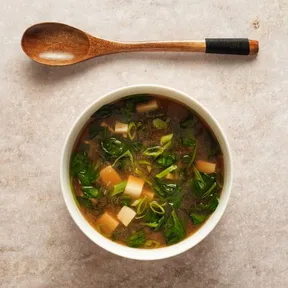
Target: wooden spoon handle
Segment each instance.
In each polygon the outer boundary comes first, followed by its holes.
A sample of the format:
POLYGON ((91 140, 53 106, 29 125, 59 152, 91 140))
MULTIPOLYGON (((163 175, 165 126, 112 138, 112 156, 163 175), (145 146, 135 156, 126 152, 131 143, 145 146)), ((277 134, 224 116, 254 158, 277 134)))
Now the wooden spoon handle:
POLYGON ((250 40, 246 38, 209 38, 199 41, 189 41, 167 42, 150 42, 128 43, 121 43, 117 48, 118 52, 139 51, 156 51, 187 52, 200 52, 209 53, 224 54, 247 55, 258 54, 258 41, 254 40, 250 40))

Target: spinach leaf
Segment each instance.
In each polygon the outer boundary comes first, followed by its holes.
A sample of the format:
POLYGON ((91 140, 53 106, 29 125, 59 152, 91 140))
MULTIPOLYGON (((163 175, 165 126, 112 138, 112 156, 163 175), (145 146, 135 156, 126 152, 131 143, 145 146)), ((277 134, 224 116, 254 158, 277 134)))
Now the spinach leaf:
POLYGON ((80 206, 89 210, 93 210, 95 208, 92 202, 88 198, 77 196, 76 198, 80 206))
POLYGON ((188 128, 193 128, 196 124, 197 123, 195 118, 193 114, 191 112, 187 117, 181 120, 179 124, 181 128, 185 129, 188 128))
POLYGON ((136 232, 135 232, 129 236, 126 240, 126 242, 129 247, 137 248, 143 246, 146 240, 146 236, 143 230, 141 230, 136 232))
POLYGON ((206 203, 201 202, 200 204, 195 204, 195 206, 191 208, 190 215, 191 218, 194 224, 197 225, 203 223, 208 217, 211 214, 215 211, 219 203, 219 200, 217 194, 214 194, 214 195, 210 200, 205 202, 206 203))
POLYGON ((99 198, 101 196, 99 190, 96 188, 92 186, 82 186, 82 190, 84 194, 87 198, 99 198))
POLYGON ((196 142, 195 139, 194 139, 190 137, 181 137, 181 143, 186 147, 194 147, 196 146, 196 142))
POLYGON ((198 198, 205 198, 211 195, 215 191, 217 186, 216 177, 215 172, 214 174, 210 174, 202 173, 197 170, 195 166, 193 166, 194 177, 192 180, 192 187, 193 191, 198 198))
POLYGON ((88 155, 86 151, 75 153, 72 157, 71 165, 70 169, 72 177, 73 177, 77 176, 82 185, 88 186, 92 184, 91 183, 95 182, 98 177, 98 174, 94 166, 88 157, 88 155))
POLYGON ((158 157, 156 161, 157 161, 157 162, 161 167, 166 168, 170 166, 176 162, 176 155, 171 153, 164 152, 161 156, 158 157))
POLYGON ((77 153, 72 156, 70 171, 72 176, 75 177, 78 173, 83 172, 85 172, 89 163, 88 155, 86 151, 81 152, 83 153, 79 152, 77 153))
POLYGON ((173 210, 170 216, 167 220, 165 224, 163 234, 167 244, 168 245, 174 244, 180 241, 184 238, 185 238, 186 234, 185 228, 183 224, 178 217, 175 211, 176 210, 173 210))
POLYGON ((154 213, 150 208, 144 218, 145 222, 144 224, 149 227, 154 231, 159 231, 163 225, 165 221, 165 217, 166 216, 155 213, 154 213))
POLYGON ((98 119, 102 119, 107 118, 112 115, 114 106, 114 104, 108 104, 104 105, 91 116, 93 118, 98 119))
POLYGON ((208 216, 203 214, 200 214, 196 212, 191 212, 190 216, 194 224, 197 225, 202 223, 206 220, 208 216))
POLYGON ((114 137, 110 137, 112 138, 105 139, 101 141, 100 142, 102 148, 104 152, 112 157, 117 157, 119 156, 127 150, 127 148, 125 144, 121 141, 114 137))
POLYGON ((98 136, 100 137, 98 138, 106 138, 109 134, 108 127, 102 126, 96 121, 95 121, 91 123, 90 122, 89 129, 88 133, 89 139, 92 139, 98 136))
POLYGON ((180 190, 178 185, 173 183, 165 183, 159 179, 155 178, 155 181, 157 185, 154 188, 155 192, 164 200, 170 204, 172 206, 176 208, 179 208, 181 203, 182 197, 180 190))

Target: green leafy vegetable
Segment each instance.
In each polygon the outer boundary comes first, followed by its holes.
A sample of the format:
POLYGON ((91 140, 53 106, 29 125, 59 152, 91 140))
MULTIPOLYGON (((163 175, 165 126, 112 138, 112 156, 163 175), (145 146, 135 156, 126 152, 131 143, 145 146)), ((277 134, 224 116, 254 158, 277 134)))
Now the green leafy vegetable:
POLYGON ((87 152, 86 153, 85 151, 81 153, 81 152, 74 154, 72 157, 70 170, 71 174, 73 177, 77 175, 78 173, 86 171, 88 164, 89 166, 89 161, 87 152))
POLYGON ((112 115, 113 110, 114 106, 114 104, 108 104, 104 105, 91 116, 92 118, 101 119, 107 118, 112 115))
POLYGON ((198 197, 206 198, 207 197, 214 191, 217 186, 216 178, 215 174, 209 174, 202 173, 197 170, 195 166, 193 166, 194 177, 192 180, 192 187, 195 194, 198 197))
POLYGON ((104 126, 100 126, 98 122, 96 121, 95 121, 91 123, 90 122, 88 134, 89 135, 89 139, 92 139, 98 136, 100 137, 98 138, 106 138, 108 135, 109 134, 108 127, 104 126))
POLYGON ((162 136, 160 140, 160 144, 163 145, 171 141, 173 137, 173 134, 167 134, 169 135, 162 136))
POLYGON ((212 193, 215 188, 216 188, 217 184, 215 181, 210 188, 202 195, 202 198, 206 198, 207 197, 212 193))
POLYGON ((202 223, 207 219, 209 215, 215 211, 219 203, 219 200, 217 194, 213 194, 215 195, 209 200, 204 203, 202 202, 199 204, 195 204, 195 206, 191 208, 190 216, 193 222, 193 223, 197 225, 202 223))
POLYGON ((165 224, 163 234, 167 244, 168 245, 174 244, 182 240, 186 236, 186 232, 183 224, 178 217, 175 211, 176 210, 173 210, 170 216, 165 224))
POLYGON ((181 139, 181 143, 186 147, 194 147, 196 146, 196 142, 195 139, 188 137, 182 137, 181 139))
POLYGON ((196 124, 197 123, 193 114, 190 113, 186 118, 181 120, 179 124, 181 128, 185 129, 188 128, 193 128, 196 124))
POLYGON ((83 207, 89 210, 91 210, 95 208, 93 204, 89 199, 85 197, 77 196, 76 198, 81 207, 83 207))
POLYGON ((161 172, 156 175, 157 179, 158 177, 159 179, 164 177, 168 174, 177 169, 177 165, 171 165, 171 166, 167 168, 161 172))
POLYGON ((116 138, 112 137, 101 141, 100 142, 101 146, 104 152, 113 157, 117 157, 121 155, 126 149, 126 145, 122 142, 116 138))
POLYGON ((192 219, 193 223, 197 225, 202 223, 207 219, 207 215, 201 214, 194 212, 193 211, 190 215, 192 219))
POLYGON ((145 231, 140 230, 140 231, 135 232, 129 236, 126 240, 126 242, 129 247, 137 248, 143 246, 146 241, 146 236, 144 232, 145 231))
POLYGON ((163 130, 167 129, 167 123, 164 121, 158 118, 157 118, 153 120, 153 126, 157 129, 159 130, 163 130))
POLYGON ((145 221, 144 225, 149 227, 154 231, 159 231, 163 225, 165 221, 165 216, 161 214, 154 213, 150 208, 147 214, 146 214, 144 219, 145 221))
POLYGON ((176 160, 176 156, 177 155, 173 154, 166 152, 165 152, 160 156, 158 157, 156 161, 157 161, 157 162, 161 167, 166 168, 170 166, 175 163, 177 159, 176 160))
POLYGON ((120 159, 122 158, 129 157, 129 158, 131 162, 132 167, 134 167, 134 159, 132 153, 131 154, 130 150, 128 150, 125 152, 116 159, 112 165, 113 166, 115 166, 120 159))
POLYGON ((98 189, 92 186, 82 186, 82 188, 81 188, 84 194, 87 198, 98 198, 100 197, 100 193, 98 189))
POLYGON ((159 179, 155 177, 155 181, 157 185, 154 187, 154 191, 163 199, 172 206, 176 208, 178 208, 180 207, 182 195, 181 196, 180 190, 178 185, 174 183, 165 183, 159 179))
POLYGON ((84 152, 79 152, 73 155, 71 162, 71 169, 70 169, 72 177, 73 177, 77 176, 79 180, 82 185, 87 186, 91 185, 91 183, 95 182, 98 176, 97 170, 88 157, 88 155, 86 151, 82 151, 84 152))
POLYGON ((189 162, 188 167, 189 167, 194 163, 196 156, 196 155, 198 148, 198 143, 199 142, 195 141, 195 144, 193 152, 191 156, 191 158, 189 162))
POLYGON ((124 192, 125 188, 127 184, 127 181, 123 181, 118 184, 114 185, 113 190, 111 194, 111 196, 114 196, 123 192, 124 192))

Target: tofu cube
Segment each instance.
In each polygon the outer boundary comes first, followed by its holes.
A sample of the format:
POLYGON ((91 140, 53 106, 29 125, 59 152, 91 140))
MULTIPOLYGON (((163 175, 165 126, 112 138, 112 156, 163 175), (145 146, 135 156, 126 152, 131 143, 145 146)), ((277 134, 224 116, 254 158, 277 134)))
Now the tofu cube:
POLYGON ((124 134, 128 132, 128 124, 123 123, 118 121, 116 121, 115 126, 115 133, 118 134, 124 134))
POLYGON ((99 226, 100 233, 105 234, 105 236, 110 236, 117 227, 119 225, 119 221, 107 212, 105 212, 97 221, 97 226, 99 226))
POLYGON ((127 227, 131 221, 132 221, 136 214, 136 212, 132 209, 126 206, 123 206, 120 211, 117 215, 117 218, 127 227))
POLYGON ((200 160, 197 160, 195 164, 196 168, 201 172, 209 174, 214 173, 216 169, 216 164, 214 163, 204 161, 200 160))
POLYGON ((145 103, 141 103, 137 104, 136 109, 137 112, 139 113, 143 113, 153 111, 157 109, 158 109, 159 106, 157 100, 150 100, 149 102, 145 103))
POLYGON ((124 194, 127 195, 128 195, 134 199, 138 199, 140 197, 144 184, 144 180, 140 178, 138 178, 134 176, 130 175, 128 178, 127 184, 125 188, 124 194))
POLYGON ((106 188, 110 188, 114 187, 114 185, 118 184, 122 181, 121 178, 114 168, 111 165, 104 168, 100 171, 100 178, 106 188))

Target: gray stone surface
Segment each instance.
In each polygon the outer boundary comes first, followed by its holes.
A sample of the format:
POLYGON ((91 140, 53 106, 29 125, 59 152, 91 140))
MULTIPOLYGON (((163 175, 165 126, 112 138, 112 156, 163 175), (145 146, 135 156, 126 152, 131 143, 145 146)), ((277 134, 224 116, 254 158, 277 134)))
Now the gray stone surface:
POLYGON ((95 1, 90 0, 52 1, 32 1, 2 0, 0 12, 0 136, 0 286, 5 287, 177 287, 246 287, 288 287, 288 192, 287 188, 288 104, 288 22, 288 0, 190 1, 186 0, 140 1, 125 0, 95 1), (68 214, 61 194, 59 180, 59 163, 62 146, 68 131, 78 115, 99 96, 116 88, 139 83, 161 84, 180 89, 202 102, 216 117, 226 132, 232 148, 235 174, 232 196, 225 214, 216 229, 199 245, 186 253, 167 260, 151 262, 141 262, 124 259, 113 255, 96 246, 82 234, 68 214), (20 41, 22 33, 27 26, 44 21, 62 21, 86 30, 93 34, 116 40, 172 40, 211 37, 248 37, 260 40, 260 54, 255 60, 244 57, 160 53, 152 54, 139 53, 107 56, 74 66, 63 68, 49 68, 33 63, 21 52, 20 41))

